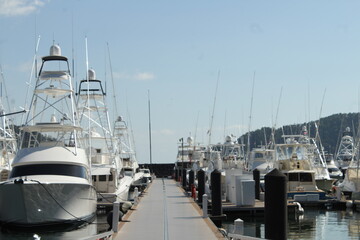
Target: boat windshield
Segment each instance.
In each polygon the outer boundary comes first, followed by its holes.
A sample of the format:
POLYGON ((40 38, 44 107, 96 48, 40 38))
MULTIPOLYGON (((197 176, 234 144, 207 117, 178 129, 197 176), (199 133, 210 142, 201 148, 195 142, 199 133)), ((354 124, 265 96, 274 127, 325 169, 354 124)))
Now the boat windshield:
POLYGON ((34 164, 32 165, 26 165, 13 167, 10 174, 10 178, 14 178, 18 177, 34 175, 58 175, 69 176, 78 177, 86 179, 88 179, 88 175, 85 167, 76 165, 60 164, 34 164))
POLYGON ((282 146, 277 146, 276 148, 277 160, 288 160, 294 158, 295 158, 298 160, 304 160, 308 159, 307 153, 307 149, 302 145, 293 145, 287 146, 289 145, 286 145, 282 146))

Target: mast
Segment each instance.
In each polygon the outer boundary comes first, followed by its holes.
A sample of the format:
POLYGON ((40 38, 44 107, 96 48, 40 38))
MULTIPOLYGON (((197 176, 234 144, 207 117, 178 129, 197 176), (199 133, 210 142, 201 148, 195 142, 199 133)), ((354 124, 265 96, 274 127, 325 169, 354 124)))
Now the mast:
POLYGON ((150 93, 148 89, 148 112, 149 128, 149 140, 150 156, 150 164, 152 164, 152 146, 151 131, 151 117, 150 113, 151 115, 150 100, 150 93))
POLYGON ((219 69, 218 74, 216 86, 215 95, 214 99, 212 112, 210 124, 209 135, 209 141, 208 143, 210 147, 211 141, 212 127, 213 123, 214 113, 215 109, 216 101, 218 86, 220 75, 220 71, 219 69))
POLYGON ((251 100, 250 110, 249 121, 248 133, 247 140, 247 152, 246 156, 248 162, 249 159, 250 151, 250 136, 251 124, 252 114, 253 98, 254 88, 255 80, 255 76, 256 72, 254 70, 253 79, 252 89, 251 100))

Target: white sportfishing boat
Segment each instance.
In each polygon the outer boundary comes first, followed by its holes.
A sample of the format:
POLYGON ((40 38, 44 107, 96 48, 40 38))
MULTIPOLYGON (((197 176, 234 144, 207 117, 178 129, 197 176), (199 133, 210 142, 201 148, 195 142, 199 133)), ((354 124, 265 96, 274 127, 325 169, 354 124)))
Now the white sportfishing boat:
POLYGON ((117 138, 119 151, 119 155, 122 161, 125 175, 132 178, 131 187, 143 187, 146 183, 146 179, 144 179, 144 173, 140 171, 139 165, 136 158, 136 152, 132 146, 127 124, 123 118, 123 117, 119 116, 116 120, 114 126, 114 136, 117 138))
POLYGON ((98 203, 112 203, 116 201, 123 202, 128 201, 128 197, 131 180, 124 172, 123 163, 119 156, 117 140, 114 138, 110 124, 107 105, 105 100, 106 94, 102 86, 101 81, 96 79, 95 70, 91 69, 88 72, 88 79, 80 81, 79 88, 77 95, 78 97, 78 108, 80 115, 80 122, 85 130, 84 140, 89 142, 88 152, 91 162, 93 185, 95 186, 98 196, 98 203))
POLYGON ((287 176, 288 180, 287 186, 288 196, 292 198, 296 195, 305 194, 315 194, 319 195, 319 199, 325 198, 325 192, 319 189, 318 188, 315 181, 315 172, 311 158, 313 152, 309 153, 309 142, 302 142, 303 135, 284 135, 285 143, 281 144, 275 144, 275 158, 274 167, 279 169, 283 173, 287 176))
POLYGON ((261 147, 255 148, 251 150, 248 162, 248 167, 250 171, 252 171, 256 169, 260 172, 260 178, 263 179, 265 175, 271 171, 274 167, 275 151, 272 149, 267 148, 264 146, 261 147))
POLYGON ((60 46, 54 45, 50 49, 50 56, 43 57, 41 66, 26 119, 22 127, 20 148, 13 161, 9 179, 0 185, 0 222, 5 225, 13 225, 26 227, 68 224, 81 224, 90 222, 94 219, 96 212, 96 192, 91 182, 90 164, 84 150, 77 138, 82 129, 78 126, 71 77, 67 58, 61 55, 60 46))

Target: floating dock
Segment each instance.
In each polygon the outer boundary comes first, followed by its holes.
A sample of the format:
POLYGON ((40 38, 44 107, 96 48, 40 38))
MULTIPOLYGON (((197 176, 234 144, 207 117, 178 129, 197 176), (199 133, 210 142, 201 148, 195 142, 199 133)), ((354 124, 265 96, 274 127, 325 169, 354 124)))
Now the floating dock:
POLYGON ((182 189, 177 184, 173 179, 155 179, 144 193, 139 204, 125 216, 123 220, 119 225, 119 231, 113 237, 113 239, 140 239, 155 240, 162 239, 166 240, 187 239, 226 239, 209 218, 203 218, 202 211, 199 207, 192 199, 187 197, 182 189))

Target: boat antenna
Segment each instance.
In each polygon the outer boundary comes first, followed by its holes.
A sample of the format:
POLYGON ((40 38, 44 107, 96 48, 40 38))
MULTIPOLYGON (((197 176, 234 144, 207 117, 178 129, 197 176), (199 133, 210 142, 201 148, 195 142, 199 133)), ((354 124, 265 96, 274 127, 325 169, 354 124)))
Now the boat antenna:
POLYGON ((252 88, 251 99, 250 107, 249 122, 248 130, 247 143, 247 160, 249 160, 250 150, 250 135, 251 125, 252 115, 253 99, 254 89, 255 83, 255 79, 256 71, 254 71, 253 78, 252 88))
POLYGON ((114 109, 115 116, 114 119, 117 117, 118 117, 118 112, 117 101, 115 91, 115 87, 113 73, 111 58, 110 53, 109 47, 109 43, 107 41, 107 47, 109 60, 109 64, 110 70, 111 78, 113 93, 114 109))
POLYGON ((151 108, 150 101, 150 92, 148 89, 148 111, 149 127, 149 140, 150 156, 150 164, 152 164, 152 149, 151 128, 151 110, 150 106, 151 108))
POLYGON ((225 109, 225 113, 224 126, 224 131, 223 136, 224 140, 226 136, 226 127, 227 123, 226 125, 227 117, 227 112, 225 109))
POLYGON ((274 147, 275 141, 275 134, 277 122, 279 110, 281 99, 282 95, 283 87, 281 87, 279 96, 277 108, 275 118, 275 120, 273 124, 272 133, 271 132, 272 136, 272 144, 274 147))
POLYGON ((86 71, 87 89, 87 99, 88 117, 88 125, 89 129, 88 129, 89 147, 90 151, 89 152, 89 161, 91 161, 92 156, 91 145, 92 147, 91 136, 91 118, 90 101, 90 88, 89 75, 88 70, 89 72, 88 52, 88 46, 87 37, 85 37, 85 44, 86 66, 86 71))
POLYGON ((210 121, 210 128, 208 132, 209 136, 209 141, 208 143, 210 147, 211 141, 212 130, 214 115, 216 102, 218 87, 218 85, 220 77, 220 71, 219 69, 218 73, 216 86, 214 99, 212 113, 210 121))
MULTIPOLYGON (((320 123, 322 112, 323 105, 326 92, 326 88, 325 87, 324 92, 322 98, 320 109, 319 117, 317 125, 317 129, 318 128, 320 127, 320 123)), ((319 139, 320 143, 321 146, 321 141, 320 139, 319 132, 320 131, 316 130, 315 140, 319 139)))
POLYGON ((74 53, 74 23, 73 12, 72 15, 72 74, 75 78, 75 72, 74 68, 75 70, 74 53))
POLYGON ((266 148, 268 143, 267 142, 266 131, 266 127, 263 127, 264 131, 264 138, 265 142, 265 146, 266 148))
POLYGON ((199 112, 201 111, 198 111, 197 116, 195 128, 194 139, 194 151, 195 149, 196 144, 197 130, 198 126, 199 112))

